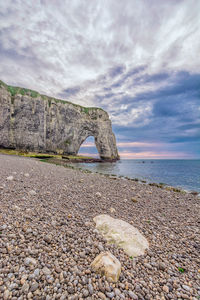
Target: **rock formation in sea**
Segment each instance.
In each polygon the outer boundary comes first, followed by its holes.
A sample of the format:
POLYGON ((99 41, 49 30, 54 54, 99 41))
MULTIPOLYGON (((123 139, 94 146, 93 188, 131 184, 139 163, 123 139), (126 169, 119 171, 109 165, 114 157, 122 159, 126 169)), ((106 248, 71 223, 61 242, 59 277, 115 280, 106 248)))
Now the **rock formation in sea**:
POLYGON ((48 152, 71 155, 77 155, 81 144, 90 136, 94 137, 97 150, 101 159, 119 159, 115 137, 112 131, 112 126, 107 112, 99 108, 88 107, 84 107, 66 101, 60 100, 42 95, 34 91, 18 87, 8 86, 0 80, 0 147, 25 150, 39 152, 48 152))

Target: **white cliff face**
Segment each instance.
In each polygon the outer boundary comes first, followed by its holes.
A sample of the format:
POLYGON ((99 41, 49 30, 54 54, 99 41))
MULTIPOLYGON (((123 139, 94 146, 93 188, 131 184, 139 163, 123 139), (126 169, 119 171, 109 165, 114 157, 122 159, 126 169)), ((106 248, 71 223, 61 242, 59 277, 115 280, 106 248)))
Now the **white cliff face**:
POLYGON ((139 232, 139 230, 128 223, 122 220, 113 218, 108 215, 100 215, 98 216, 97 216, 93 219, 96 224, 96 227, 99 232, 101 232, 108 242, 116 245, 121 248, 123 248, 126 253, 130 256, 137 257, 135 256, 143 255, 145 251, 145 250, 149 248, 149 244, 145 237, 139 232))
POLYGON ((50 152, 75 155, 77 154, 81 145, 87 137, 94 136, 96 146, 100 156, 103 159, 118 159, 118 155, 115 137, 112 131, 111 122, 108 115, 104 110, 97 108, 86 108, 67 102, 58 100, 45 96, 45 98, 38 94, 34 98, 29 95, 22 95, 18 93, 11 95, 6 86, 1 84, 0 87, 0 147, 12 148, 35 151, 46 152, 50 152))

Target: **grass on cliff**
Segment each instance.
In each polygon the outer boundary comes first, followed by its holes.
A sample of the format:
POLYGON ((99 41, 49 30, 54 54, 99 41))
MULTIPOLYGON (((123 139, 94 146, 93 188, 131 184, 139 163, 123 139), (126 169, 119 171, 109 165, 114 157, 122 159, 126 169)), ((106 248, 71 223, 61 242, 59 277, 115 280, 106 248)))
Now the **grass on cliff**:
MULTIPOLYGON (((48 101, 48 105, 50 108, 53 101, 55 103, 70 104, 76 107, 80 108, 81 112, 83 112, 88 115, 93 110, 100 110, 104 112, 105 112, 102 108, 92 107, 84 107, 80 105, 67 101, 51 97, 44 95, 41 94, 36 91, 29 89, 13 86, 8 85, 4 83, 4 82, 0 80, 0 87, 4 86, 11 95, 12 99, 12 105, 14 102, 14 98, 17 94, 25 96, 24 95, 32 96, 30 97, 35 98, 40 98, 44 100, 48 101)), ((96 119, 95 117, 92 119, 96 119)))

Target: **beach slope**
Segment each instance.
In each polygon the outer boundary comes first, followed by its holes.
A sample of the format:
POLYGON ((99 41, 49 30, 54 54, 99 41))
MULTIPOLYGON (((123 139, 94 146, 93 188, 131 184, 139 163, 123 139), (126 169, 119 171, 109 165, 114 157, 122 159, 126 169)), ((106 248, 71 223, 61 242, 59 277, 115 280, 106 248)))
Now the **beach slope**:
POLYGON ((199 285, 200 270, 199 263, 199 200, 197 196, 168 190, 132 181, 89 173, 39 161, 35 159, 0 154, 0 264, 0 299, 139 299, 196 299, 200 296, 199 285), (149 248, 144 255, 134 258, 127 255, 123 250, 107 244, 105 240, 96 230, 93 218, 100 214, 106 214, 125 221, 134 226, 146 237, 149 243, 149 248), (110 283, 103 277, 92 272, 90 264, 101 251, 110 251, 120 262, 122 266, 122 272, 117 283, 110 283))

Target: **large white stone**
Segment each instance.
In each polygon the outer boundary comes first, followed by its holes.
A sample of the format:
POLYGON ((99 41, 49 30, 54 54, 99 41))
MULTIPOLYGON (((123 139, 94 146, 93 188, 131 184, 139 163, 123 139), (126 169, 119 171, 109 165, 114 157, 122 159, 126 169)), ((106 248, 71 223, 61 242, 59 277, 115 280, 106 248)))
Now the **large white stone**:
POLYGON ((96 272, 106 277, 108 281, 113 282, 117 282, 119 278, 121 271, 121 264, 117 258, 112 254, 109 252, 102 252, 95 258, 91 265, 92 269, 96 272))
POLYGON ((98 231, 102 233, 102 234, 106 239, 109 243, 112 243, 123 249, 129 256, 133 256, 133 257, 141 255, 143 255, 145 251, 145 249, 149 248, 149 244, 147 240, 139 231, 139 230, 128 223, 122 220, 113 218, 108 215, 101 215, 97 216, 93 219, 96 224, 96 227, 98 231))

